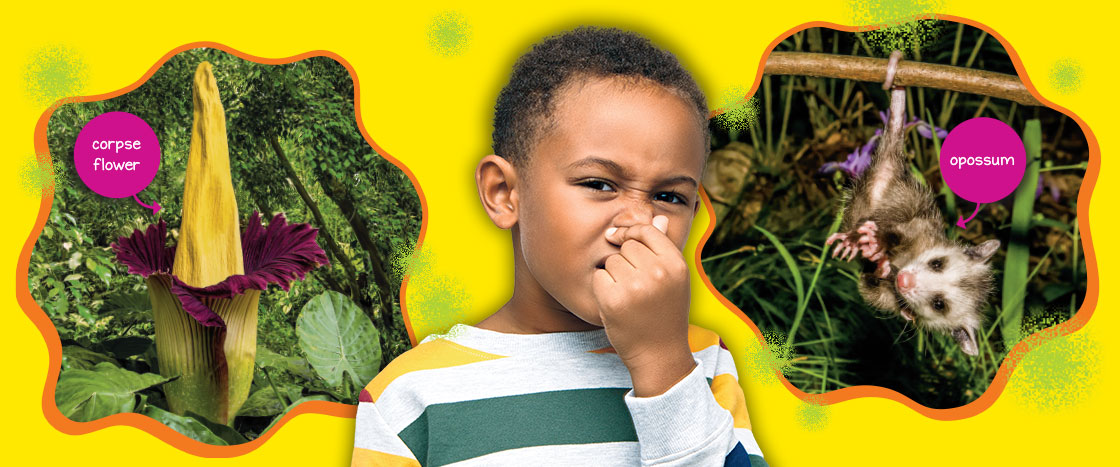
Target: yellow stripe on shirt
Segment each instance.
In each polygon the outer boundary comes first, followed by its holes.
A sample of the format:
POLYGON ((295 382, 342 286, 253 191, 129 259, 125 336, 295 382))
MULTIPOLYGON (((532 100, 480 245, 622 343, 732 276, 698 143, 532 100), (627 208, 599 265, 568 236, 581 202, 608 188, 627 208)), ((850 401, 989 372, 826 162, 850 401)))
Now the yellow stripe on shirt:
POLYGON ((390 467, 421 467, 421 465, 417 460, 391 454, 365 449, 355 447, 352 456, 351 467, 371 467, 375 466, 379 467, 383 466, 390 467))
POLYGON ((750 429, 751 427, 745 401, 745 397, 742 390, 737 381, 731 374, 721 374, 714 377, 711 382, 711 388, 716 400, 719 405, 732 414, 734 422, 733 424, 734 428, 741 428, 750 429))
POLYGON ((387 386, 395 379, 405 374, 416 371, 431 369, 446 368, 502 358, 505 356, 491 354, 457 344, 445 339, 437 339, 422 344, 396 358, 379 373, 365 388, 360 400, 368 398, 369 402, 376 401, 387 386))

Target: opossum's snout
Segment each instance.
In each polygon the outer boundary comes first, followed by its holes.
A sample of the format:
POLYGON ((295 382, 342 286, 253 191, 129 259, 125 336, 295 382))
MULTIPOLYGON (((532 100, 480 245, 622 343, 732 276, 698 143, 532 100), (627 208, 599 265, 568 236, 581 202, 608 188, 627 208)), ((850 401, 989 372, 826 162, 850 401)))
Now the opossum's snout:
POLYGON ((897 287, 900 292, 906 293, 912 290, 916 285, 916 275, 909 271, 901 271, 897 274, 896 281, 897 287))

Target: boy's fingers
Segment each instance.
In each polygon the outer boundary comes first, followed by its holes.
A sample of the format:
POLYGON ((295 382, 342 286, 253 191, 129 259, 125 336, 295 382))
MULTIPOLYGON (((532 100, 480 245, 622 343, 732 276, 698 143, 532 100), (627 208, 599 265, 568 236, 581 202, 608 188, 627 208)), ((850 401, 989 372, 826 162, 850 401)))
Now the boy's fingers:
POLYGON ((636 240, 627 240, 620 246, 620 255, 624 258, 637 269, 644 269, 658 263, 657 255, 647 246, 641 242, 636 240))
POLYGON ((604 265, 605 270, 607 271, 615 282, 622 282, 631 274, 636 270, 636 265, 633 264, 620 254, 614 254, 607 258, 604 265))
POLYGON ((661 254, 668 251, 679 251, 676 246, 666 235, 669 221, 668 216, 658 215, 653 218, 651 224, 641 224, 625 227, 610 227, 605 233, 606 240, 615 245, 622 246, 628 239, 634 239, 645 244, 656 254, 661 254), (671 250, 665 250, 666 244, 671 250), (656 237, 660 237, 660 242, 656 237))
POLYGON ((621 228, 616 234, 620 246, 628 240, 635 240, 640 242, 650 249, 653 253, 659 256, 673 253, 680 254, 680 251, 668 236, 649 223, 628 227, 623 232, 621 228))

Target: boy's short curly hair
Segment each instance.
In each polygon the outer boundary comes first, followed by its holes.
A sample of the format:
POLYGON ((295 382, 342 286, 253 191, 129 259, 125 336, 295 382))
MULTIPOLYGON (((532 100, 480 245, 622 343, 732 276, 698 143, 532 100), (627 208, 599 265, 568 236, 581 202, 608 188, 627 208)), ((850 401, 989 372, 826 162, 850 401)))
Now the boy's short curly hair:
POLYGON ((708 142, 709 131, 707 123, 708 109, 705 97, 692 77, 681 65, 674 55, 653 45, 649 40, 635 33, 612 28, 580 27, 571 31, 550 37, 538 43, 516 62, 508 84, 500 91, 495 108, 493 140, 493 148, 496 154, 508 160, 516 167, 524 167, 530 151, 544 133, 552 126, 557 97, 566 87, 577 79, 592 77, 620 77, 651 81, 664 87, 694 106, 698 117, 698 123, 708 142))

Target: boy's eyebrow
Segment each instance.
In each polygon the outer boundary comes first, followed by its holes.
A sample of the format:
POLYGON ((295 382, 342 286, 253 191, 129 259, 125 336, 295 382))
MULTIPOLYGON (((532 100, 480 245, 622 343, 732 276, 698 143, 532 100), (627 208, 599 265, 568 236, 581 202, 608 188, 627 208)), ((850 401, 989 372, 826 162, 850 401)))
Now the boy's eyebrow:
MULTIPOLYGON (((595 166, 601 167, 608 171, 625 178, 630 178, 627 170, 615 162, 607 159, 590 156, 569 164, 568 168, 571 169, 595 166)), ((670 185, 680 183, 688 184, 692 188, 697 188, 699 185, 697 181, 691 177, 684 175, 676 175, 665 180, 659 181, 659 185, 670 185)))

